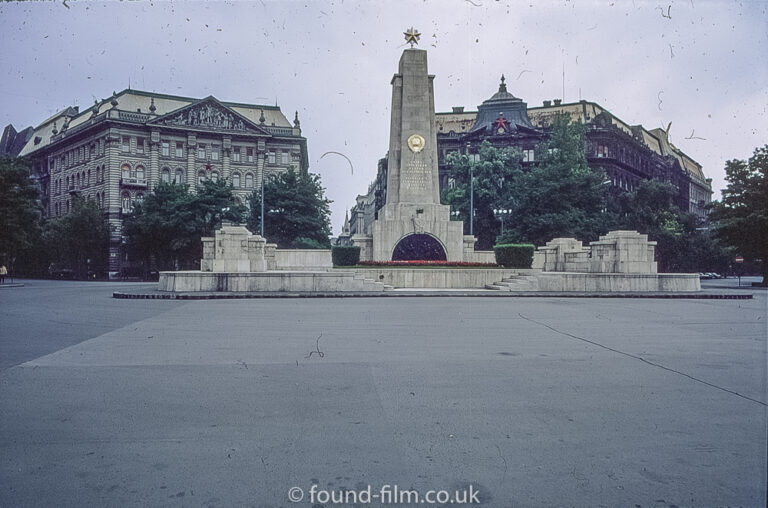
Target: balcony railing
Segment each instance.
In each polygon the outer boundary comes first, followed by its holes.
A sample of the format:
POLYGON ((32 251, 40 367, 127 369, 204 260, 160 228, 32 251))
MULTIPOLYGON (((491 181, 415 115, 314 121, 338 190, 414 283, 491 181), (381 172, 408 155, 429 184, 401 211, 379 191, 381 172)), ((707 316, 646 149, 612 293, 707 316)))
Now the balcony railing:
POLYGON ((147 179, 131 178, 121 178, 120 183, 121 186, 131 187, 146 188, 147 186, 147 179))

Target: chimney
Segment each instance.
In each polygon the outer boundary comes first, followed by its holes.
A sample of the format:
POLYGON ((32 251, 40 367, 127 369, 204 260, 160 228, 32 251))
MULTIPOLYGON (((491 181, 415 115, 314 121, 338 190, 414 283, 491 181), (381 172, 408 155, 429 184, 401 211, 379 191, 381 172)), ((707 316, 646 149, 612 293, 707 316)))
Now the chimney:
POLYGON ((452 112, 455 113, 463 113, 464 111, 464 106, 453 106, 452 108, 452 112))
POLYGON ((546 107, 551 107, 551 103, 552 104, 550 100, 544 100, 543 102, 543 106, 546 107))
POLYGON ((562 100, 560 99, 554 99, 553 102, 554 100, 554 105, 557 106, 561 105, 562 100))

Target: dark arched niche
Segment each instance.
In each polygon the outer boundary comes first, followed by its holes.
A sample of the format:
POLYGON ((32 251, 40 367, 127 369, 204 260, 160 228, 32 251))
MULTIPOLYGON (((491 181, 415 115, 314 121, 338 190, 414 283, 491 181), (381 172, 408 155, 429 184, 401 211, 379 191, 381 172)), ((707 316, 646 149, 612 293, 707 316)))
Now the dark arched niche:
POLYGON ((392 259, 394 261, 425 260, 446 260, 446 254, 444 249, 440 242, 430 235, 424 234, 411 234, 401 239, 394 248, 392 259))

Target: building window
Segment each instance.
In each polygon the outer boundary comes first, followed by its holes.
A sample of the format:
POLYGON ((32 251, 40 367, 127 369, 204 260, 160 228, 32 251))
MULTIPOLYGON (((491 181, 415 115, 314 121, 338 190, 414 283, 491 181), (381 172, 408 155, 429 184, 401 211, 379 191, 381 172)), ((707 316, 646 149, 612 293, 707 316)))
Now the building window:
POLYGON ((291 157, 290 152, 284 151, 281 155, 281 163, 284 164, 290 164, 291 160, 291 157))
POLYGON ((131 169, 129 165, 128 164, 124 164, 121 168, 121 175, 122 179, 126 180, 130 178, 131 169))
POLYGON ((215 161, 219 160, 219 146, 217 145, 212 145, 211 148, 211 159, 215 161))
POLYGON ((246 173, 245 178, 245 187, 248 188, 252 188, 253 186, 253 175, 250 173, 246 173))
POLYGON ((217 171, 213 171, 210 178, 213 183, 217 182, 218 180, 219 175, 217 171))
POLYGON ((199 144, 197 150, 197 158, 201 159, 205 159, 206 155, 205 145, 203 144, 199 144))
POLYGON ((183 143, 181 142, 176 142, 175 149, 175 155, 178 159, 183 157, 183 143))
POLYGON ((136 153, 139 154, 144 154, 144 145, 145 141, 144 138, 139 137, 137 138, 136 147, 136 153))
POLYGON ((161 172, 161 182, 166 183, 170 183, 170 170, 167 168, 163 168, 161 172))
POLYGON ((276 156, 275 152, 271 151, 269 153, 268 151, 268 156, 267 160, 269 164, 275 164, 276 162, 276 156))
POLYGON ((174 183, 179 184, 183 184, 184 182, 184 172, 181 168, 177 168, 175 172, 174 179, 174 183))
POLYGON ((232 183, 233 187, 238 188, 240 187, 240 174, 236 172, 232 176, 232 183))
POLYGON ((233 150, 233 161, 236 162, 240 162, 241 159, 240 155, 240 148, 238 147, 234 147, 233 150))
POLYGON ((137 166, 136 171, 136 178, 139 180, 143 180, 145 177, 145 170, 143 166, 137 166))
POLYGON ((535 159, 535 153, 533 149, 524 149, 523 152, 523 162, 533 162, 535 159))
POLYGON ((206 178, 205 171, 200 170, 198 174, 198 184, 201 185, 202 185, 206 178))
POLYGON ((253 148, 247 148, 246 152, 247 162, 251 163, 254 161, 253 148))
POLYGON ((607 158, 608 156, 608 146, 603 144, 598 144, 597 149, 597 157, 600 158, 607 158))
POLYGON ((122 136, 121 149, 121 151, 125 152, 129 152, 130 150, 130 137, 126 136, 122 136))
POLYGON ((91 172, 90 168, 87 172, 87 179, 85 184, 88 186, 90 186, 91 182, 91 172))
POLYGON ((131 201, 130 194, 127 192, 123 192, 121 198, 121 204, 122 212, 125 213, 130 213, 131 209, 131 201))
POLYGON ((168 141, 164 141, 162 142, 161 143, 161 155, 166 157, 169 156, 170 145, 168 141))

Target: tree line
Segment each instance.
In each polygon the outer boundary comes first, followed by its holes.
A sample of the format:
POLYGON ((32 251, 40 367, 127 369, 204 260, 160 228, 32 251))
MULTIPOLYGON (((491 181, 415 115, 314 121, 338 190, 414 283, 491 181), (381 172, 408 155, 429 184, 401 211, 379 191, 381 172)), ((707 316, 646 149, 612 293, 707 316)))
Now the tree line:
POLYGON ((478 239, 476 249, 487 250, 499 243, 532 243, 539 246, 556 237, 573 237, 585 242, 597 240, 600 235, 616 229, 637 230, 657 242, 656 252, 660 272, 728 272, 735 256, 740 254, 760 267, 765 279, 768 254, 768 191, 766 175, 768 164, 768 145, 756 149, 749 161, 737 160, 728 161, 725 168, 727 185, 721 201, 713 201, 709 206, 709 217, 705 221, 675 206, 676 189, 671 183, 654 180, 643 180, 630 192, 613 187, 607 173, 589 167, 586 155, 585 127, 579 123, 571 123, 566 114, 554 119, 550 137, 536 148, 536 165, 528 170, 522 167, 522 154, 515 148, 495 148, 485 141, 475 157, 457 153, 448 154, 446 160, 450 173, 450 183, 442 192, 442 201, 458 213, 457 220, 464 220, 465 234, 469 231, 470 191, 474 196, 474 232, 478 239))
MULTIPOLYGON (((451 206, 469 229, 470 181, 473 177, 474 227, 478 249, 490 249, 497 243, 532 243, 539 246, 556 237, 574 237, 587 243, 613 229, 635 229, 656 242, 660 272, 727 271, 735 255, 742 255, 768 277, 768 145, 756 149, 749 160, 729 160, 725 168, 727 185, 720 200, 711 203, 708 221, 703 221, 674 205, 675 189, 670 183, 643 180, 631 191, 623 192, 612 186, 606 174, 588 167, 584 127, 561 116, 553 124, 551 136, 537 147, 537 165, 524 171, 518 149, 498 149, 484 142, 476 159, 455 152, 447 156, 451 182, 442 192, 442 202, 451 206)), ((76 278, 106 275, 111 229, 103 211, 94 202, 74 195, 69 213, 43 221, 37 188, 29 176, 29 167, 23 159, 0 159, 0 261, 16 274, 44 276, 55 270, 67 270, 76 278)), ((202 252, 200 238, 211 235, 223 220, 246 224, 253 233, 261 232, 261 188, 251 192, 247 207, 237 201, 229 183, 205 181, 192 193, 187 185, 161 183, 124 218, 121 248, 144 275, 154 270, 197 269, 202 252)), ((331 231, 329 204, 317 174, 289 171, 266 178, 264 186, 264 230, 266 239, 282 248, 328 248, 331 231)))
MULTIPOLYGON (((32 276, 58 276, 78 278, 106 277, 108 264, 108 249, 113 230, 104 212, 94 201, 73 194, 69 212, 59 217, 44 220, 36 186, 30 178, 28 165, 21 159, 0 160, 0 262, 11 268, 11 273, 32 276)), ((261 189, 255 190, 247 199, 250 206, 246 207, 236 199, 231 184, 221 181, 203 181, 192 193, 186 184, 160 183, 124 217, 121 237, 121 254, 127 254, 131 262, 131 274, 148 277, 151 272, 163 270, 198 269, 202 251, 201 236, 212 236, 223 221, 246 224, 252 232, 259 233, 261 229, 261 189)), ((280 248, 330 248, 330 201, 325 199, 319 175, 289 171, 268 177, 264 184, 264 229, 266 238, 280 248)))

